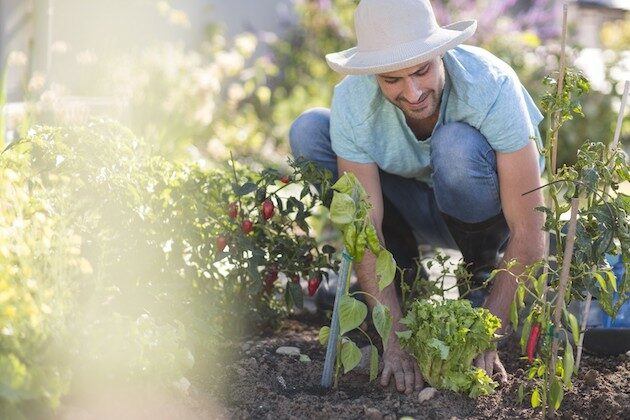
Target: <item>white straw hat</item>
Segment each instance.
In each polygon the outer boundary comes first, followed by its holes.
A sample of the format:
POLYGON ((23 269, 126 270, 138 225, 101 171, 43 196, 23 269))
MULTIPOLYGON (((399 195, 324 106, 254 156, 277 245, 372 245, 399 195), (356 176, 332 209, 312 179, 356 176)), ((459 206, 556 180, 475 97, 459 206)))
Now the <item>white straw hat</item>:
POLYGON ((408 68, 429 60, 460 44, 474 34, 477 25, 475 20, 461 21, 441 28, 437 23, 432 8, 428 0, 362 0, 354 13, 355 30, 358 42, 357 46, 341 52, 326 54, 326 60, 332 69, 343 74, 378 74, 408 68))

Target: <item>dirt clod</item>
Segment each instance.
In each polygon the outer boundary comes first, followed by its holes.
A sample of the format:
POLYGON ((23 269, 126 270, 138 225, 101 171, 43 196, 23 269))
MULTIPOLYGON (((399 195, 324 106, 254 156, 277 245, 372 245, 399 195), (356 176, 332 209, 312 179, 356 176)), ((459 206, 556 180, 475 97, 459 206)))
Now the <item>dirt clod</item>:
POLYGON ((378 409, 374 408, 366 408, 365 411, 365 415, 366 419, 371 420, 381 420, 383 419, 383 415, 378 409))
POLYGON ((421 404, 422 403, 433 398, 437 392, 435 388, 429 387, 422 389, 418 395, 418 400, 421 404))
POLYGON ((585 385, 588 387, 593 387, 597 385, 597 379, 599 375, 597 371, 590 369, 585 373, 584 378, 585 385))

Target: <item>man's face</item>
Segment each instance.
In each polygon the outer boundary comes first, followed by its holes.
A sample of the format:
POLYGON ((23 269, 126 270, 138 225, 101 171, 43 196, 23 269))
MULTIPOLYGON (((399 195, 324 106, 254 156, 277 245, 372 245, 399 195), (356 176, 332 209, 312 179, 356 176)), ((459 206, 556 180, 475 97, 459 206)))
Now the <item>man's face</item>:
POLYGON ((409 68, 380 74, 376 76, 380 88, 385 97, 394 105, 401 109, 408 120, 424 120, 439 112, 440 100, 444 85, 445 78, 442 58, 439 56, 434 59, 409 68))

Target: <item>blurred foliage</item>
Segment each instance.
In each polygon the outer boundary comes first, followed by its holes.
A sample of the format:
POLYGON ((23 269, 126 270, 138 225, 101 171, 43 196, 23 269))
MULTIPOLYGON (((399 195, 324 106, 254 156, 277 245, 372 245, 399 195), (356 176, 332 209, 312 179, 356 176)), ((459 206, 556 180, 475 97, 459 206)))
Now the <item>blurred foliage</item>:
POLYGON ((194 164, 174 164, 152 154, 148 144, 115 123, 95 121, 88 125, 66 128, 38 127, 7 148, 0 157, 2 164, 0 222, 6 240, 0 243, 0 334, 0 413, 3 418, 31 417, 34 407, 56 408, 60 397, 70 390, 76 396, 124 385, 147 386, 151 389, 187 389, 193 364, 195 377, 206 378, 224 355, 220 353, 223 344, 264 327, 271 327, 295 305, 301 305, 301 277, 323 276, 331 264, 332 246, 323 251, 309 233, 307 218, 315 216, 320 197, 310 182, 318 182, 324 192, 330 177, 304 162, 296 162, 289 180, 273 169, 258 174, 242 167, 205 170, 194 164), (276 207, 263 218, 262 203, 271 200, 276 207), (239 202, 239 212, 232 218, 227 207, 229 202, 239 202), (244 219, 252 220, 251 233, 243 228, 244 219), (270 281, 265 274, 273 268, 277 276, 270 281), (295 277, 287 288, 281 280, 295 277), (225 244, 219 245, 218 236, 225 237, 225 244))

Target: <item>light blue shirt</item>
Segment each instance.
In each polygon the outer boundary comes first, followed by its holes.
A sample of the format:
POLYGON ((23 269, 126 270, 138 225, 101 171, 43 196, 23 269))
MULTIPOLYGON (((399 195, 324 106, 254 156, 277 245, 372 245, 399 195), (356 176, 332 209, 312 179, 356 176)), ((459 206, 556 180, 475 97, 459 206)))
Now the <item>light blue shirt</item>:
MULTIPOLYGON (((464 122, 481 132, 495 151, 507 153, 521 149, 534 139, 542 147, 538 126, 543 117, 511 67, 487 51, 477 47, 460 45, 446 53, 443 58, 445 69, 445 82, 436 129, 441 125, 451 122, 464 122)), ((384 171, 404 177, 417 179, 431 185, 430 149, 431 138, 419 142, 406 123, 404 113, 381 94, 375 75, 364 76, 347 76, 335 87, 331 109, 331 141, 334 152, 344 159, 359 163, 375 163, 384 171)))

